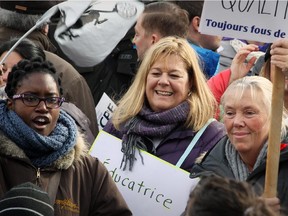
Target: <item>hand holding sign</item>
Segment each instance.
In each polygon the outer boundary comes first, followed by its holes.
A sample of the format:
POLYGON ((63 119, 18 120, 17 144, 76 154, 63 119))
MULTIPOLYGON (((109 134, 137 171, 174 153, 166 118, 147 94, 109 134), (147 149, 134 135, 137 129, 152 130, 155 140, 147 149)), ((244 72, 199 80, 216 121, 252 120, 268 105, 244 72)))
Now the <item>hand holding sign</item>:
POLYGON ((288 76, 288 39, 278 39, 280 40, 277 40, 271 45, 271 49, 270 53, 271 57, 271 63, 281 69, 281 70, 284 74, 284 76, 288 76))

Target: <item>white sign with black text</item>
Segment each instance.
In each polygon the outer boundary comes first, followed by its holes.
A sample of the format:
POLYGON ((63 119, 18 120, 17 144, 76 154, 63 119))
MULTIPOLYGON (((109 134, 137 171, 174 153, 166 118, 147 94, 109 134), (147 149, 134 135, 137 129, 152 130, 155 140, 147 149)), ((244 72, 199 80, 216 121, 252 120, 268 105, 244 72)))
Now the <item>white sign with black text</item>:
POLYGON ((97 120, 99 131, 103 129, 107 123, 110 118, 112 117, 112 114, 116 107, 116 105, 110 97, 104 92, 102 96, 95 109, 96 111, 97 116, 97 120))
POLYGON ((288 33, 288 27, 287 23, 288 19, 288 0, 266 0, 262 1, 238 0, 205 0, 202 12, 199 29, 202 34, 216 35, 234 38, 266 42, 272 42, 278 39, 287 37, 288 33))
POLYGON ((144 165, 138 153, 135 154, 137 159, 131 172, 128 170, 123 171, 120 167, 123 155, 121 151, 121 140, 107 133, 102 130, 97 137, 90 151, 91 155, 96 157, 103 162, 114 180, 132 212, 136 216, 158 215, 173 216, 178 216, 185 211, 190 191, 197 185, 199 179, 190 179, 188 172, 177 167, 150 154, 144 151, 141 151, 144 165))

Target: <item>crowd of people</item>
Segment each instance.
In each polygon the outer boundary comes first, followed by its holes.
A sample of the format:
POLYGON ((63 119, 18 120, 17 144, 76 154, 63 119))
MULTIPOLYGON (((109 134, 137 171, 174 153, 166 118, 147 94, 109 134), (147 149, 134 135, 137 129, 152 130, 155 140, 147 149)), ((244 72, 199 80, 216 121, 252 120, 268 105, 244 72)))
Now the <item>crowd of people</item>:
POLYGON ((189 177, 201 179, 187 198, 187 206, 183 211, 183 216, 233 215, 258 216, 288 215, 288 184, 285 179, 288 172, 288 111, 288 86, 285 81, 283 104, 281 130, 279 147, 280 153, 277 190, 276 196, 268 197, 263 195, 265 181, 271 115, 274 70, 271 65, 278 67, 278 72, 288 76, 288 39, 282 37, 271 44, 201 34, 199 28, 204 1, 164 1, 144 2, 144 9, 133 26, 127 30, 127 35, 103 61, 91 68, 79 68, 61 51, 49 30, 49 23, 44 23, 24 39, 6 56, 22 35, 30 29, 48 9, 63 1, 0 1, 0 61, 6 57, 1 66, 0 87, 0 215, 58 215, 110 215, 125 216, 134 215, 104 164, 95 157, 89 156, 89 150, 99 132, 95 108, 104 92, 118 105, 103 130, 121 139, 122 161, 119 168, 133 173, 137 151, 145 151, 173 165, 190 173, 189 177), (120 58, 129 55, 130 63, 120 58))

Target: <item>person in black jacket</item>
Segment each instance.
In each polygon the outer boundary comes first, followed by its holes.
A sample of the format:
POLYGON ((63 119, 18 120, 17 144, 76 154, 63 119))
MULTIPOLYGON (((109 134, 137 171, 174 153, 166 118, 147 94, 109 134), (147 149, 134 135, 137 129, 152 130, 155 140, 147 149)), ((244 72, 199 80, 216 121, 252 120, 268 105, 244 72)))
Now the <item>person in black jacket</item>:
MULTIPOLYGON (((185 38, 188 33, 189 20, 187 11, 170 2, 151 2, 145 1, 146 4, 143 13, 138 18, 134 27, 133 25, 123 38, 109 55, 100 63, 92 67, 78 67, 71 62, 86 80, 92 92, 95 104, 96 106, 98 104, 103 94, 106 93, 110 98, 116 102, 121 99, 131 85, 137 71, 139 65, 139 61, 141 61, 145 52, 149 48, 161 38, 168 36, 177 36, 185 38)), ((53 32, 56 27, 53 23, 50 26, 49 36, 53 32)), ((69 62, 67 58, 63 52, 59 54, 69 62)), ((103 42, 105 43, 109 43, 109 38, 103 42)), ((52 42, 54 37, 50 36, 52 42)))
MULTIPOLYGON (((191 173, 192 178, 210 173, 214 173, 218 175, 235 179, 238 181, 249 181, 253 186, 263 188, 265 183, 266 166, 269 128, 271 119, 272 83, 267 78, 256 76, 247 76, 232 82, 222 96, 221 103, 223 107, 223 120, 228 134, 211 150, 205 155, 201 162, 197 164, 192 168, 191 173)), ((277 197, 271 198, 265 198, 269 204, 273 206, 277 212, 280 207, 280 203, 283 211, 287 210, 288 202, 288 185, 286 180, 288 171, 288 159, 287 113, 286 109, 283 109, 282 117, 281 138, 281 143, 279 143, 279 149, 281 150, 280 157, 278 178, 277 197)), ((262 190, 258 190, 258 194, 262 196, 262 190)))

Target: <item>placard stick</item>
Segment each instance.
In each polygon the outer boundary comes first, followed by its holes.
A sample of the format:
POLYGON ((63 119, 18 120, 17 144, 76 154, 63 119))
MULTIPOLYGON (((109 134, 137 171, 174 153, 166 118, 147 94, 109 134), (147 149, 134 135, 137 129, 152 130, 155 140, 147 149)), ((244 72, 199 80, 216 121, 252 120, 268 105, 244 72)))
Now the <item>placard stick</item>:
POLYGON ((277 195, 278 169, 279 169, 280 144, 281 140, 280 139, 281 128, 283 108, 283 101, 285 82, 285 78, 280 68, 271 65, 271 73, 273 76, 273 88, 272 95, 271 114, 271 118, 269 135, 267 159, 266 170, 265 184, 264 191, 264 197, 269 198, 278 196, 277 195))

